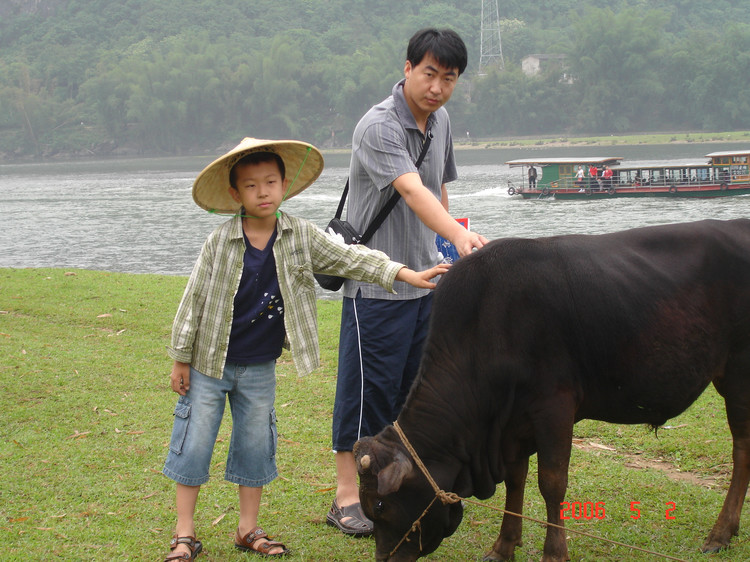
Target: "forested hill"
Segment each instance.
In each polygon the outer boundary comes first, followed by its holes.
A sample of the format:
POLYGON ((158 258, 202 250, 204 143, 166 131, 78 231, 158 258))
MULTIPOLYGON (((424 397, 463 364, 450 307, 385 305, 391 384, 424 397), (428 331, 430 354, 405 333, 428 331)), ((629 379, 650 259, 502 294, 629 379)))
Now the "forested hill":
POLYGON ((305 139, 322 146, 347 146, 356 121, 368 107, 385 97, 402 74, 407 39, 420 27, 452 27, 465 39, 470 52, 470 64, 448 106, 456 135, 470 133, 472 138, 535 135, 601 134, 656 130, 750 130, 750 11, 745 0, 551 0, 498 0, 504 71, 490 69, 479 76, 482 0, 125 0, 5 0, 0 3, 0 158, 122 154, 176 154, 234 144, 244 136, 305 139), (565 67, 551 65, 537 76, 526 76, 520 62, 529 54, 565 54, 565 67))

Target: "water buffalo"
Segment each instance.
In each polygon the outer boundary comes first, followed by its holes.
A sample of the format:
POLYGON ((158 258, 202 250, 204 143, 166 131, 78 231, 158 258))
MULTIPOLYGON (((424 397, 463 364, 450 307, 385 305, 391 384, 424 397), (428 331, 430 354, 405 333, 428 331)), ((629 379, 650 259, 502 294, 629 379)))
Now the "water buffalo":
MULTIPOLYGON (((506 484, 506 511, 521 514, 529 457, 537 453, 539 488, 546 504, 547 522, 560 525, 560 508, 565 496, 574 423, 582 419, 658 426, 687 409, 711 382, 724 399, 733 441, 733 469, 731 483, 722 509, 702 548, 707 553, 726 547, 739 528, 740 515, 750 476, 750 219, 646 227, 610 234, 498 240, 457 262, 439 283, 435 293, 431 324, 419 373, 397 422, 439 488, 466 497, 489 498, 500 481, 506 484)), ((436 494, 392 425, 377 435, 360 440, 355 447, 363 511, 375 522, 376 560, 414 560, 433 551, 456 529, 462 518, 462 504, 435 502, 412 528, 436 494)), ((521 518, 505 515, 496 541, 483 560, 510 560, 521 543, 521 518)), ((547 527, 542 560, 563 562, 568 558, 564 529, 547 527)))

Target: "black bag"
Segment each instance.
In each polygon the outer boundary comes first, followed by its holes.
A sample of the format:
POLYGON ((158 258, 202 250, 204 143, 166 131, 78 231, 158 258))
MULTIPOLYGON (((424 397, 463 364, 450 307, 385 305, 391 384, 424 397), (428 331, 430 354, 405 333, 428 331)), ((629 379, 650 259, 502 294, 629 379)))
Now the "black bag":
MULTIPOLYGON (((335 216, 328 224, 326 231, 332 230, 334 234, 338 234, 342 236, 346 244, 366 244, 388 215, 400 198, 400 194, 396 191, 386 203, 370 225, 365 233, 362 235, 348 222, 340 218, 343 211, 343 206, 348 192, 349 184, 348 179, 335 216)), ((334 291, 338 291, 344 283, 345 279, 338 276, 322 274, 314 274, 315 278, 320 286, 324 289, 334 291)))
MULTIPOLYGON (((326 232, 331 231, 342 236, 346 244, 357 244, 361 241, 362 237, 351 224, 337 217, 331 220, 326 228, 326 232)), ((323 274, 314 274, 315 279, 322 288, 331 291, 338 291, 342 286, 345 280, 343 277, 323 274)))
POLYGON ((344 220, 339 218, 334 218, 329 223, 326 229, 326 232, 332 231, 335 234, 342 236, 345 244, 358 244, 362 239, 362 237, 356 229, 351 224, 344 220))
MULTIPOLYGON (((349 187, 348 178, 335 215, 329 223, 326 230, 342 236, 346 244, 366 244, 398 202, 400 198, 400 193, 394 189, 394 193, 371 223, 363 235, 359 234, 357 230, 349 223, 341 218, 349 187)), ((314 274, 315 279, 322 288, 331 291, 338 291, 343 285, 345 278, 333 275, 319 274, 314 274)), ((422 149, 416 164, 417 169, 421 165, 432 139, 432 132, 428 129, 422 149)))

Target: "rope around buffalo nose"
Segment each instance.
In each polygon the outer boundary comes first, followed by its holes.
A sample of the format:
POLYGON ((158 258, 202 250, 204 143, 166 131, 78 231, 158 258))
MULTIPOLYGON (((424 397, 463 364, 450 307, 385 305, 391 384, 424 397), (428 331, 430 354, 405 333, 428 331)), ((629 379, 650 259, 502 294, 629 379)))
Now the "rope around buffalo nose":
POLYGON ((421 524, 421 520, 427 513, 435 501, 438 497, 444 505, 460 502, 463 498, 452 492, 446 492, 441 489, 434 480, 407 438, 396 420, 393 425, 401 440, 413 459, 427 479, 434 491, 435 495, 429 504, 389 554, 389 558, 392 557, 404 542, 409 540, 408 537, 411 533, 419 531, 419 547, 420 553, 423 549, 422 542, 421 524))
POLYGON ((419 531, 420 552, 422 551, 421 536, 421 521, 438 497, 444 505, 462 501, 494 510, 504 514, 517 517, 538 523, 546 527, 554 527, 572 533, 645 553, 680 562, 689 562, 685 560, 613 540, 600 537, 584 532, 512 512, 469 499, 463 498, 452 492, 446 492, 439 487, 432 477, 424 464, 396 420, 393 426, 407 450, 428 481, 435 492, 435 496, 427 507, 413 524, 409 530, 389 554, 389 558, 393 556, 404 541, 408 541, 408 537, 411 532, 419 531))

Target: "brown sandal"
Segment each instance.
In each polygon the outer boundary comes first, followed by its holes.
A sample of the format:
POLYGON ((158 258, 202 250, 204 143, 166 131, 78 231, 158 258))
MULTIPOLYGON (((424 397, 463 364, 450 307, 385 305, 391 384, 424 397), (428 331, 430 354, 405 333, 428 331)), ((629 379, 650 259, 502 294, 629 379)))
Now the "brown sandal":
POLYGON ((178 545, 183 544, 187 546, 191 553, 175 553, 173 552, 164 559, 165 562, 169 562, 182 560, 189 561, 193 561, 202 550, 202 543, 193 536, 178 537, 175 533, 170 543, 170 550, 174 551, 178 545))
POLYGON ((268 535, 260 527, 256 527, 243 537, 240 536, 238 528, 235 538, 235 547, 240 550, 245 551, 249 551, 267 557, 281 557, 291 552, 283 543, 276 541, 272 541, 268 535), (276 547, 283 548, 282 552, 271 554, 269 551, 276 547), (256 543, 264 538, 267 542, 256 543))

